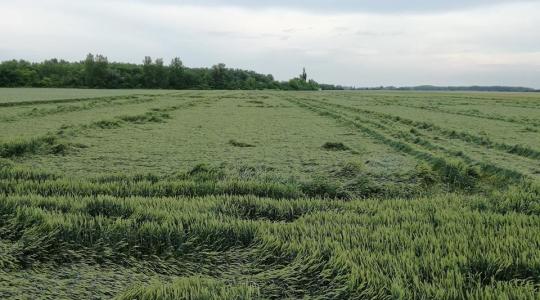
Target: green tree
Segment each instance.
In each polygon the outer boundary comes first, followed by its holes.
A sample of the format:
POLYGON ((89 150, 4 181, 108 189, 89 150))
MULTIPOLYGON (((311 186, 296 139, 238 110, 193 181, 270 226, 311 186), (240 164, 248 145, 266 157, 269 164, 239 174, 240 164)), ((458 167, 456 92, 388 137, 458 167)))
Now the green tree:
POLYGON ((304 66, 303 71, 299 78, 303 81, 306 82, 307 82, 307 74, 304 66))
POLYGON ((149 56, 145 56, 143 63, 142 70, 143 68, 143 86, 146 88, 151 88, 155 85, 154 78, 155 78, 152 58, 149 56))
POLYGON ((155 62, 154 67, 155 68, 154 73, 154 83, 153 88, 160 88, 164 89, 168 88, 168 78, 163 59, 162 58, 158 58, 155 62))
POLYGON ((221 63, 217 64, 212 67, 210 75, 211 79, 211 87, 215 89, 225 89, 226 87, 226 74, 227 70, 225 64, 221 63))
POLYGON ((84 62, 85 83, 87 87, 96 88, 102 88, 106 87, 106 80, 108 73, 108 59, 104 56, 99 54, 95 56, 91 53, 87 55, 87 56, 84 62))
POLYGON ((186 85, 184 73, 184 67, 182 61, 177 57, 173 59, 172 60, 169 66, 169 87, 176 89, 182 89, 186 88, 186 85))
MULTIPOLYGON (((314 90, 319 89, 319 85, 313 80, 307 80, 307 75, 304 68, 302 75, 287 82, 277 82, 272 75, 265 75, 250 71, 228 68, 221 63, 209 68, 186 68, 179 58, 174 58, 169 65, 164 65, 163 59, 152 60, 151 56, 146 56, 141 64, 136 64, 109 62, 106 56, 89 53, 83 61, 71 62, 56 59, 52 59, 37 63, 32 63, 22 60, 13 60, 0 62, 0 87, 21 87, 25 86, 46 87, 112 88, 134 88, 215 89, 273 89, 296 90, 314 90)), ((323 88, 333 88, 333 86, 324 85, 323 88)))

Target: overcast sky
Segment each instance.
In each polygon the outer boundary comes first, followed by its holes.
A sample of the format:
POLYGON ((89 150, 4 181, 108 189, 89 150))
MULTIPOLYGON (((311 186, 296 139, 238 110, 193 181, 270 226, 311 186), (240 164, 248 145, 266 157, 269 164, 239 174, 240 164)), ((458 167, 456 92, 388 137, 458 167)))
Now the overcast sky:
POLYGON ((299 0, 230 1, 208 0, 94 0, 90 1, 58 0, 0 0, 0 60, 21 59, 36 61, 54 57, 79 61, 89 52, 105 54, 110 61, 141 62, 144 56, 161 57, 167 61, 176 56, 181 58, 188 67, 210 66, 221 61, 230 67, 248 69, 272 74, 278 79, 285 80, 299 74, 304 65, 310 77, 320 82, 360 86, 433 84, 438 85, 516 85, 540 88, 540 1, 482 0, 299 0))

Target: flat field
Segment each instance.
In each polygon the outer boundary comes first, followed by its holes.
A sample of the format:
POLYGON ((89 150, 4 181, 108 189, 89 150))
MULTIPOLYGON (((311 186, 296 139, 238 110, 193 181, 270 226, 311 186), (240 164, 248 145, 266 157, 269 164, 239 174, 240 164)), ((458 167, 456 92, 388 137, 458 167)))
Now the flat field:
POLYGON ((535 299, 540 295, 540 94, 494 93, 206 91, 0 89, 0 299, 269 299, 296 298, 339 299, 435 299, 490 298, 535 299))

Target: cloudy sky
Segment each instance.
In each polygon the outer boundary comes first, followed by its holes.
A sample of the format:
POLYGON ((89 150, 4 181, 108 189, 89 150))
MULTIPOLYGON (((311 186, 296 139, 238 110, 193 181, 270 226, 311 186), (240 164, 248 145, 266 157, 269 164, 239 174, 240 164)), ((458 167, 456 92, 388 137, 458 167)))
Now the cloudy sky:
POLYGON ((360 86, 433 84, 438 85, 516 85, 540 88, 540 1, 484 0, 270 0, 259 1, 237 0, 97 0, 87 1, 65 0, 0 0, 0 60, 21 59, 37 61, 53 57, 79 61, 89 52, 105 54, 110 61, 141 62, 144 56, 161 57, 168 61, 178 55, 187 66, 210 66, 221 61, 228 66, 274 74, 276 78, 284 80, 300 74, 302 66, 306 66, 309 77, 321 82, 360 86))

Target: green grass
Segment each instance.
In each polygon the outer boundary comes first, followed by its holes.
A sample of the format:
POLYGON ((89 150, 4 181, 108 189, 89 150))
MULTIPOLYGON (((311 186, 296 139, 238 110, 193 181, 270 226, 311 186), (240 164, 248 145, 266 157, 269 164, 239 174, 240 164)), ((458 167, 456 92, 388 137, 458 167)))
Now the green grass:
POLYGON ((59 100, 87 99, 105 97, 111 97, 137 95, 166 94, 171 92, 170 91, 148 90, 139 90, 117 89, 110 90, 80 89, 38 88, 0 88, 0 104, 8 103, 31 102, 55 102, 59 100))
POLYGON ((5 299, 111 299, 272 299, 295 298, 336 299, 535 299, 540 297, 540 172, 539 149, 540 96, 533 94, 489 93, 304 92, 236 91, 124 91, 0 89, 0 135, 0 298, 5 299))

